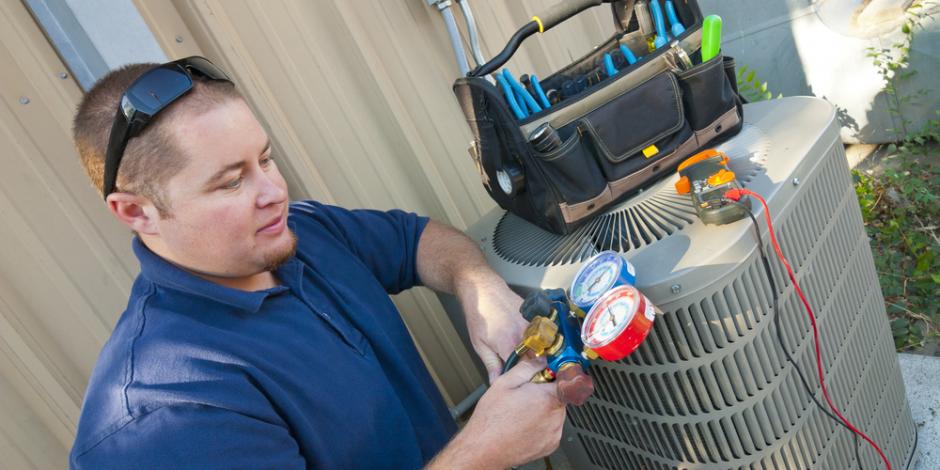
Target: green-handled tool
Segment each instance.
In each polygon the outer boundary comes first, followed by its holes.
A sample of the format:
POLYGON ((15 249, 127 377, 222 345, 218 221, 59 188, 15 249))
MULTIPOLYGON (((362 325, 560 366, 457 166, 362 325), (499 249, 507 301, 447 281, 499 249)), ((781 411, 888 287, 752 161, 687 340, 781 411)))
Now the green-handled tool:
POLYGON ((720 16, 716 15, 709 15, 703 20, 701 50, 701 55, 703 63, 718 55, 720 50, 721 40, 722 20, 720 16))

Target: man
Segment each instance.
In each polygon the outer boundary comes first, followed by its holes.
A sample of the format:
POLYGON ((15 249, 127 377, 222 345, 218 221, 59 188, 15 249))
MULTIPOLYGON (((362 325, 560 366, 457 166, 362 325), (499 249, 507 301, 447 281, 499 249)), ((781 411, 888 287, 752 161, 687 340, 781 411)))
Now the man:
POLYGON ((403 211, 350 211, 310 201, 290 204, 267 134, 224 73, 203 58, 191 58, 162 65, 141 64, 124 67, 103 78, 82 100, 74 124, 75 141, 85 167, 112 214, 136 234, 132 245, 142 267, 126 308, 98 360, 89 385, 70 462, 73 468, 421 468, 504 468, 533 460, 557 448, 565 413, 552 385, 527 382, 541 366, 526 361, 499 377, 500 365, 519 339, 525 323, 517 313, 521 301, 487 265, 477 246, 456 230, 403 211), (474 347, 489 371, 492 386, 482 398, 464 429, 455 435, 454 424, 389 295, 420 284, 457 295, 465 311, 474 347))

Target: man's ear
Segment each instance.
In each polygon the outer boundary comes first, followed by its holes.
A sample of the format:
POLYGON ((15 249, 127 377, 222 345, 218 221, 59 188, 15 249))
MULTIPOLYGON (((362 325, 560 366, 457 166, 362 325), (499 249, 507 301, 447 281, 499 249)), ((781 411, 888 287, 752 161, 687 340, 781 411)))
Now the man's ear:
POLYGON ((134 194, 122 192, 114 192, 107 196, 106 201, 110 211, 116 218, 133 231, 137 233, 149 235, 158 235, 159 231, 156 223, 159 218, 159 212, 152 202, 147 198, 134 194))

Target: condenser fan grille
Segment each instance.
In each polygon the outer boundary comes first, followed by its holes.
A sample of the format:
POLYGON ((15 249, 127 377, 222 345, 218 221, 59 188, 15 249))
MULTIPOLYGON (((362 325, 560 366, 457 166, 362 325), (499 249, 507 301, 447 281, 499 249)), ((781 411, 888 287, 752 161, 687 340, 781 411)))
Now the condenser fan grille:
POLYGON ((672 188, 665 188, 661 192, 641 201, 599 217, 569 235, 563 236, 545 231, 509 213, 503 216, 495 229, 494 242, 496 252, 505 259, 521 265, 537 265, 541 266, 582 262, 599 251, 613 250, 625 253, 650 244, 673 234, 692 222, 696 217, 689 198, 678 194, 672 188))

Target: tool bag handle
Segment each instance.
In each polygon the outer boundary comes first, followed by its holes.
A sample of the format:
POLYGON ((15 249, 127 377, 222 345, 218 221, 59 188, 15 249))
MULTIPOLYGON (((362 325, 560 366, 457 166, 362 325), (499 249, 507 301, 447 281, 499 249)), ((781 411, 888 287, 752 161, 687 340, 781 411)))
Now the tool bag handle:
POLYGON ((510 39, 502 51, 489 61, 469 72, 467 77, 478 77, 487 75, 496 70, 508 61, 520 46, 523 40, 536 33, 542 33, 587 9, 606 2, 611 4, 612 0, 563 0, 540 15, 533 16, 532 20, 516 32, 510 39))

